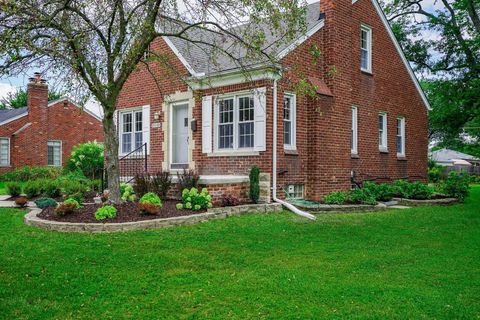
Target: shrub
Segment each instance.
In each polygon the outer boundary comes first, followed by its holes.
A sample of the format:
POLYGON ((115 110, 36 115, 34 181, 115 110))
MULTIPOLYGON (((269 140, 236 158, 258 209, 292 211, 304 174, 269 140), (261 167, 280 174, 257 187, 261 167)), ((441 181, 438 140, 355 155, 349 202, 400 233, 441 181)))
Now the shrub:
POLYGON ((60 183, 62 185, 67 184, 72 182, 81 183, 87 186, 90 182, 90 180, 84 175, 82 171, 78 170, 74 171, 67 171, 61 176, 57 179, 60 183))
POLYGON ((35 203, 38 208, 43 209, 49 207, 55 207, 57 206, 57 202, 54 199, 50 198, 44 197, 36 200, 35 203))
POLYGON ((325 204, 333 204, 340 205, 345 204, 345 203, 347 200, 347 193, 345 192, 332 192, 328 194, 323 199, 325 204))
POLYGON ((102 220, 106 219, 115 218, 117 214, 117 210, 115 207, 108 205, 102 207, 97 209, 95 213, 95 218, 98 220, 102 220))
POLYGON ((28 202, 28 199, 24 197, 20 197, 15 199, 15 204, 20 207, 22 207, 22 208, 26 206, 28 202))
POLYGON ((64 180, 61 184, 63 188, 63 190, 67 196, 77 195, 81 196, 82 200, 85 194, 89 189, 89 187, 87 181, 66 180, 64 180))
POLYGON ((138 206, 142 213, 146 215, 155 215, 159 214, 161 207, 157 206, 157 205, 150 203, 146 202, 148 203, 139 203, 138 206))
POLYGON ((400 197, 403 198, 407 198, 407 200, 410 196, 410 184, 408 181, 404 180, 398 180, 393 183, 393 184, 395 195, 400 197))
POLYGON ((92 180, 89 182, 89 186, 90 190, 98 192, 102 191, 104 190, 100 190, 102 184, 100 179, 94 179, 96 180, 92 180))
POLYGON ((16 182, 9 182, 7 183, 6 184, 6 189, 8 194, 13 197, 16 197, 20 195, 22 191, 22 187, 20 183, 16 182))
POLYGON ((212 208, 212 198, 209 194, 207 188, 203 188, 200 193, 197 188, 193 188, 189 189, 184 189, 182 193, 183 208, 198 211, 202 209, 212 208))
POLYGON ((139 203, 144 204, 146 203, 154 205, 160 208, 162 207, 161 199, 160 198, 157 194, 151 192, 146 194, 140 199, 139 203))
POLYGON ((470 187, 469 182, 470 179, 468 174, 467 174, 453 171, 449 173, 447 178, 444 183, 443 187, 443 191, 447 196, 456 198, 460 201, 463 202, 468 195, 470 187))
POLYGON ((394 187, 392 187, 392 185, 384 183, 382 184, 377 184, 372 182, 366 181, 363 185, 363 189, 366 194, 372 197, 374 197, 375 200, 380 201, 390 201, 393 197, 396 192, 394 187))
POLYGON ((55 209, 55 213, 59 216, 65 216, 65 215, 74 213, 75 209, 77 209, 76 205, 73 203, 65 203, 65 202, 61 204, 55 209))
POLYGON ((443 176, 445 169, 444 167, 437 165, 436 165, 431 168, 428 169, 428 181, 432 183, 436 183, 441 180, 442 175, 443 176))
POLYGON ((409 185, 408 198, 409 199, 423 200, 432 198, 433 193, 433 188, 432 188, 427 185, 420 182, 414 182, 409 185))
POLYGON ((91 179, 95 179, 101 176, 104 164, 104 156, 103 145, 95 142, 89 142, 85 143, 79 144, 73 147, 69 160, 67 161, 66 168, 69 171, 80 171, 87 177, 91 179))
POLYGON ((176 205, 176 209, 179 210, 180 210, 184 209, 184 205, 181 203, 177 203, 176 205))
POLYGON ((134 181, 133 188, 135 193, 140 197, 147 193, 151 191, 151 184, 150 175, 148 174, 138 174, 134 177, 134 181))
POLYGON ((76 201, 80 204, 83 203, 84 199, 84 195, 81 193, 72 193, 74 194, 70 194, 66 196, 66 199, 72 199, 76 201))
POLYGON ((80 201, 79 203, 76 199, 70 198, 67 199, 62 203, 67 204, 73 204, 77 210, 79 208, 81 207, 80 201))
POLYGON ((52 180, 54 181, 48 181, 44 184, 43 188, 42 193, 45 197, 54 198, 59 197, 61 194, 61 190, 59 184, 56 180, 52 180))
POLYGON ((361 204, 376 205, 377 203, 375 197, 362 189, 354 189, 349 191, 347 197, 347 201, 353 204, 361 204))
POLYGON ((62 168, 54 167, 46 166, 48 167, 40 166, 25 166, 6 173, 0 175, 0 181, 9 181, 24 182, 32 180, 43 179, 48 179, 52 180, 56 179, 60 176, 62 172, 62 168))
POLYGON ((225 193, 222 197, 222 206, 226 207, 229 206, 235 206, 239 205, 239 199, 232 195, 225 195, 225 193))
POLYGON ((249 176, 250 184, 250 189, 249 196, 252 202, 254 203, 258 203, 260 193, 259 180, 260 170, 257 166, 253 166, 250 170, 249 176))
MULTIPOLYGON (((157 193, 161 198, 165 199, 167 196, 169 190, 170 190, 172 183, 171 174, 167 171, 161 171, 154 174, 151 178, 151 186, 152 190, 150 191, 157 193)), ((196 186, 198 182, 198 177, 197 175, 196 177, 191 179, 196 181, 189 184, 193 185, 189 188, 196 186)))
POLYGON ((136 196, 132 185, 128 185, 124 183, 122 183, 121 186, 121 198, 123 201, 132 202, 136 200, 136 196))
POLYGON ((182 174, 177 174, 180 190, 189 189, 198 187, 199 175, 193 170, 188 170, 184 169, 182 174))
POLYGON ((34 180, 32 181, 28 181, 24 187, 24 194, 25 192, 27 198, 32 198, 41 195, 42 191, 42 186, 40 181, 38 180, 34 180))

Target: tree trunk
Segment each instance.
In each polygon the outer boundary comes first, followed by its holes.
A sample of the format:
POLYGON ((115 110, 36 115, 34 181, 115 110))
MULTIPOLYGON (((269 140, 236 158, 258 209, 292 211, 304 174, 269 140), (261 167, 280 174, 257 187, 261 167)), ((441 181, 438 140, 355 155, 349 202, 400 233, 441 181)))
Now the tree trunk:
MULTIPOLYGON (((113 112, 106 112, 103 121, 103 125, 105 138, 105 142, 106 164, 108 180, 109 200, 115 203, 119 203, 121 199, 120 194, 120 179, 118 151, 118 137, 116 128, 113 117, 113 112)), ((108 110, 105 107, 104 110, 108 110)))

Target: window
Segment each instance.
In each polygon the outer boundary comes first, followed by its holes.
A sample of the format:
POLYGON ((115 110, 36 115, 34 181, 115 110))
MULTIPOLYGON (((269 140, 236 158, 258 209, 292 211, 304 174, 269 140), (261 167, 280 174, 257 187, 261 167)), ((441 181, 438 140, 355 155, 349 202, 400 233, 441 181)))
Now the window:
POLYGON ((143 114, 142 110, 133 111, 125 112, 120 113, 120 146, 122 154, 126 154, 139 148, 143 145, 143 114))
POLYGON ((62 141, 48 141, 47 144, 47 149, 48 147, 47 154, 47 164, 51 166, 61 166, 62 141))
POLYGON ((0 166, 9 166, 10 164, 10 140, 7 138, 0 138, 0 166))
POLYGON ((286 94, 284 97, 283 120, 284 124, 284 149, 295 149, 296 145, 296 99, 295 95, 290 94, 286 94))
POLYGON ((290 199, 303 199, 304 197, 304 186, 299 184, 295 185, 287 185, 287 198, 290 199))
POLYGON ((351 122, 352 120, 351 129, 351 153, 356 155, 357 153, 358 155, 358 123, 357 125, 358 117, 358 111, 357 107, 352 107, 352 117, 351 122))
POLYGON ((379 116, 379 147, 380 151, 387 151, 387 114, 385 113, 380 113, 379 116))
POLYGON ((254 149, 254 101, 253 96, 238 96, 225 98, 218 100, 218 126, 217 147, 219 150, 254 149))
POLYGON ((372 29, 366 26, 362 26, 361 29, 361 70, 364 71, 371 73, 372 71, 372 29))
POLYGON ((397 156, 405 156, 405 118, 401 117, 397 117, 397 131, 396 136, 397 152, 397 156))

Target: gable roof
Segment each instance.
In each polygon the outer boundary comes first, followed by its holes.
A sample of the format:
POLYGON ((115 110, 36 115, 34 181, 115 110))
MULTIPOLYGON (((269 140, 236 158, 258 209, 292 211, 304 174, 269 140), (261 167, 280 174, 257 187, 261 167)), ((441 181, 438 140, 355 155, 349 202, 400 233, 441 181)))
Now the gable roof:
MULTIPOLYGON (((0 110, 0 126, 1 126, 25 116, 28 115, 28 107, 24 107, 16 109, 4 109, 0 110)), ((103 121, 99 116, 87 109, 82 107, 67 97, 63 97, 53 101, 48 102, 48 108, 58 103, 62 102, 67 101, 90 115, 99 121, 103 121)))
MULTIPOLYGON (((237 46, 230 50, 232 42, 225 39, 221 34, 207 29, 194 28, 188 30, 188 38, 206 42, 222 48, 232 55, 235 59, 225 54, 213 52, 212 46, 199 44, 192 44, 191 42, 175 37, 163 37, 169 47, 183 63, 193 77, 207 77, 216 73, 236 71, 242 67, 238 60, 242 60, 246 52, 245 48, 237 46)), ((265 31, 266 40, 265 43, 266 51, 271 55, 276 55, 277 59, 281 59, 319 30, 324 26, 323 16, 320 12, 320 2, 316 2, 306 6, 306 32, 298 32, 298 38, 290 43, 281 43, 277 46, 274 44, 280 40, 279 35, 269 32, 266 25, 261 26, 257 26, 265 31)), ((421 98, 426 108, 431 111, 430 104, 414 72, 394 34, 386 17, 377 0, 371 0, 373 5, 385 27, 421 98)), ((183 22, 177 21, 172 24, 162 26, 170 31, 186 25, 183 22)), ((257 65, 268 61, 258 61, 254 64, 246 65, 248 67, 257 65)), ((358 0, 352 0, 353 6, 358 0)), ((249 24, 238 27, 239 29, 249 24)))
MULTIPOLYGON (((257 65, 268 62, 266 58, 264 59, 260 58, 254 62, 250 61, 246 58, 247 52, 246 48, 236 43, 229 38, 215 31, 203 28, 191 28, 186 33, 187 39, 193 39, 197 42, 195 43, 176 37, 163 37, 166 43, 182 62, 191 74, 198 77, 211 75, 216 73, 236 70, 242 67, 257 65), (215 51, 213 47, 222 49, 215 51), (205 42, 209 44, 203 44, 198 42, 205 42), (229 54, 227 54, 220 51, 225 51, 229 54)), ((265 24, 252 25, 247 23, 231 29, 232 33, 239 34, 248 28, 262 29, 266 37, 264 45, 264 51, 270 55, 280 56, 288 53, 289 49, 293 49, 306 40, 305 35, 310 35, 319 30, 323 24, 323 20, 321 16, 319 2, 306 6, 306 32, 298 30, 294 40, 289 43, 281 40, 284 35, 280 32, 275 32, 269 29, 269 25, 265 24)), ((161 28, 163 31, 170 32, 183 29, 187 23, 175 20, 163 20, 161 28)))
POLYGON ((477 158, 471 155, 449 149, 442 149, 431 152, 430 156, 431 156, 432 160, 440 162, 448 162, 456 159, 469 160, 480 160, 480 159, 477 158))

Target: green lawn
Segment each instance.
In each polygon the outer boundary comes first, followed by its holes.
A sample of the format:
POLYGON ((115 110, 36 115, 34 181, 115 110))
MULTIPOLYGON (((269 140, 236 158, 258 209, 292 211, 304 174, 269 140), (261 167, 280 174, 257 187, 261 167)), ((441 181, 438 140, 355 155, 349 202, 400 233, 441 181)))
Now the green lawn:
POLYGON ((0 318, 5 319, 141 319, 248 319, 389 318, 480 318, 480 187, 476 186, 465 205, 414 209, 371 214, 339 215, 322 215, 314 223, 287 213, 272 215, 252 215, 210 222, 200 225, 134 233, 83 235, 50 232, 23 225, 23 212, 7 209, 0 210, 0 318))

